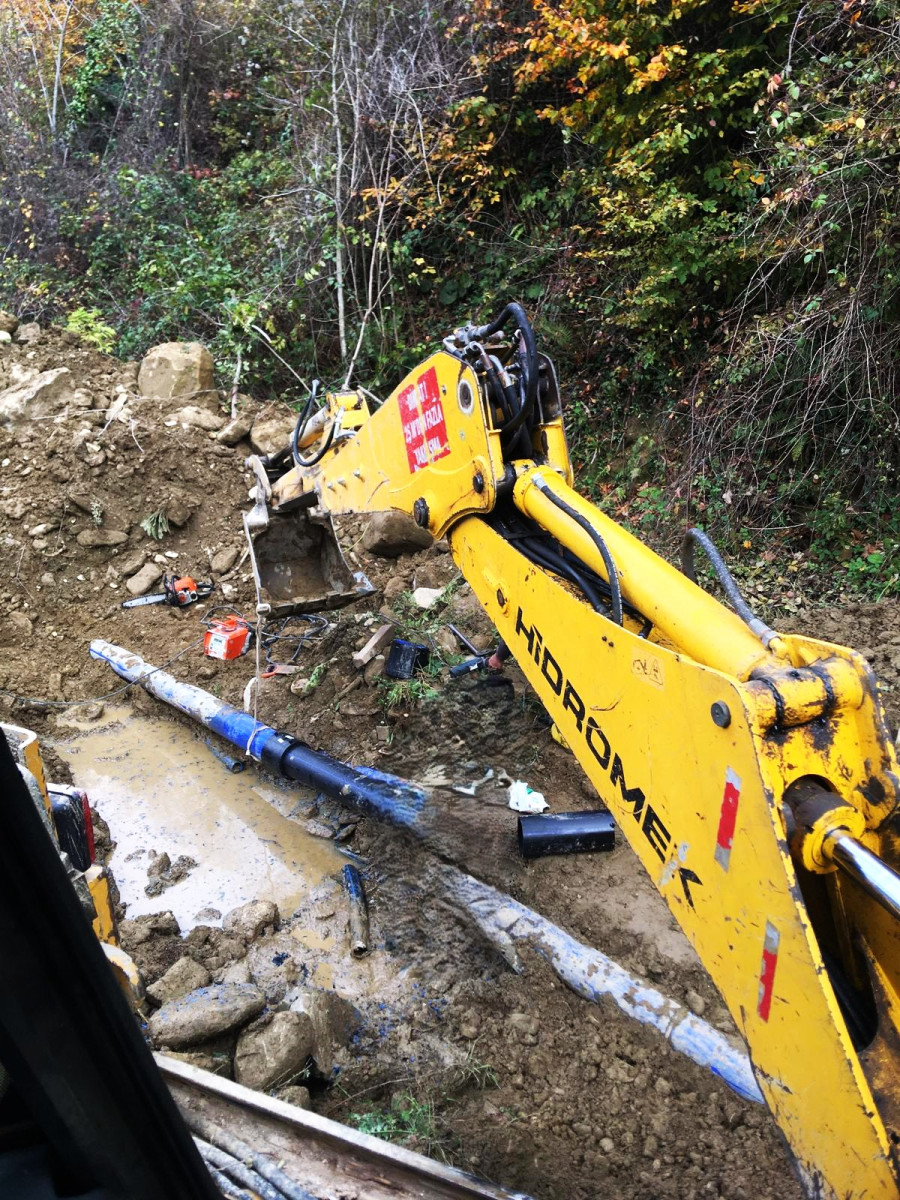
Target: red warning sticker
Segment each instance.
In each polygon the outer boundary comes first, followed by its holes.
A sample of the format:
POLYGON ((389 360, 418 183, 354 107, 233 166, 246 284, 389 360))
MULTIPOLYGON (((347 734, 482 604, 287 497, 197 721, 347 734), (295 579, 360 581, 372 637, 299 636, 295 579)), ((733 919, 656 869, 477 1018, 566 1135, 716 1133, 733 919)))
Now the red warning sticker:
POLYGON ((758 1015, 763 1021, 768 1022, 770 1015, 779 948, 780 936, 779 932, 771 922, 767 922, 765 933, 759 983, 758 1002, 758 1015))
POLYGON ((413 473, 451 453, 437 377, 436 368, 432 367, 398 395, 400 414, 410 471, 413 473))
POLYGON ((729 868, 732 846, 741 791, 741 778, 729 767, 726 772, 725 784, 719 822, 715 852, 715 858, 726 872, 729 868))

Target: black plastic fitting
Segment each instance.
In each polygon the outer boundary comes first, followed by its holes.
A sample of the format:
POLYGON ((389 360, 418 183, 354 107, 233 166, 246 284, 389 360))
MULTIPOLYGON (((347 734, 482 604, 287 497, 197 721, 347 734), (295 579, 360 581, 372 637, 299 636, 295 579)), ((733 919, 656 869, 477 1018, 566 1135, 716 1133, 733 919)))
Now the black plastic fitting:
POLYGON ((615 846, 615 823, 612 815, 607 809, 553 814, 528 814, 520 816, 518 822, 518 846, 522 858, 531 859, 551 855, 605 851, 612 851, 615 846))

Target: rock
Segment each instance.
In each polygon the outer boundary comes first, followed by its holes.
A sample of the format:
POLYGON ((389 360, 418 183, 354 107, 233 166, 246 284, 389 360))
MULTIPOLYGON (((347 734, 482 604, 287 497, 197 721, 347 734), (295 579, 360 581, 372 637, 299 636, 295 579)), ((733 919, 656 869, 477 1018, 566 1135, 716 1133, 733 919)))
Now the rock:
POLYGON ((384 655, 378 655, 366 665, 364 672, 364 677, 365 683, 371 685, 378 678, 384 674, 386 660, 384 655))
POLYGON ((447 628, 443 627, 437 631, 434 636, 434 640, 440 652, 445 655, 452 656, 463 653, 463 649, 457 639, 447 628))
POLYGON ((159 1005, 178 999, 188 993, 207 986, 211 981, 211 976, 207 970, 187 955, 179 959, 154 983, 147 988, 147 995, 159 1005))
POLYGON ((125 531, 100 528, 88 528, 79 532, 76 539, 80 546, 95 548, 104 548, 116 546, 127 542, 128 536, 125 531))
POLYGON ((352 656, 353 666, 362 671, 369 662, 387 648, 393 639, 397 628, 389 623, 384 623, 377 630, 361 649, 352 656))
POLYGON ((700 994, 693 990, 689 990, 684 997, 687 1005, 696 1016, 702 1016, 705 1011, 707 1006, 707 1002, 700 994))
POLYGON ((0 330, 0 343, 12 343, 12 336, 7 332, 0 330))
POLYGON ((147 874, 150 880, 143 890, 147 896, 158 896, 167 888, 183 880, 198 863, 191 856, 183 855, 178 856, 174 863, 170 862, 169 855, 163 852, 148 868, 147 874))
POLYGON ((166 505, 166 518, 170 526, 176 528, 182 528, 187 523, 197 506, 194 502, 181 498, 175 498, 166 505))
POLYGON ((240 1026, 259 1014, 265 1006, 265 998, 262 992, 252 984, 235 983, 212 985, 198 989, 165 1004, 150 1019, 149 1028, 152 1038, 160 1044, 177 1048, 193 1045, 240 1026))
POLYGON ((21 343, 28 344, 33 344, 39 341, 42 335, 41 326, 36 322, 30 322, 19 325, 16 335, 16 340, 21 343))
POLYGON ((533 1036, 537 1035, 540 1027, 538 1019, 528 1014, 519 1012, 514 1012, 507 1018, 506 1025, 518 1033, 533 1036))
POLYGON ((143 549, 137 549, 112 564, 118 577, 129 577, 135 574, 143 565, 146 560, 147 552, 143 549))
POLYGON ((221 575, 227 572, 233 567, 239 556, 239 552, 237 548, 233 547, 221 547, 214 555, 211 561, 211 569, 214 575, 221 575))
POLYGON ((170 910, 160 913, 155 913, 139 919, 145 921, 153 933, 166 936, 176 936, 180 934, 180 928, 176 918, 170 910))
POLYGON ((49 533, 56 531, 59 527, 59 520, 55 522, 43 522, 34 526, 27 531, 29 537, 42 537, 49 533))
POLYGON ((252 449, 258 454, 272 454, 289 445, 297 418, 289 415, 257 418, 253 423, 250 432, 250 440, 252 449))
POLYGON ((195 915, 194 920, 201 922, 207 922, 213 920, 219 920, 222 915, 221 911, 213 907, 203 907, 195 915))
POLYGON ((147 868, 147 873, 148 877, 155 877, 170 869, 171 865, 170 857, 166 851, 158 854, 151 850, 151 861, 147 868))
POLYGON ((417 606, 423 609, 430 609, 437 604, 443 594, 444 588, 436 588, 418 587, 412 593, 413 599, 417 606))
POLYGON ((147 942, 152 936, 152 931, 147 923, 138 920, 124 919, 119 922, 119 935, 123 947, 129 951, 147 942))
POLYGON ((367 527, 363 539, 363 546, 368 552, 385 557, 394 558, 404 554, 414 553, 431 546, 433 539, 428 531, 418 526, 411 516, 398 510, 391 510, 374 514, 367 527))
POLYGON ((126 588, 133 597, 145 594, 160 580, 163 574, 163 569, 153 561, 145 565, 128 579, 126 583, 126 588))
POLYGON ((9 646, 19 646, 32 637, 33 631, 33 623, 24 613, 13 611, 6 616, 0 624, 0 645, 9 646))
POLYGON ((311 1054, 315 1038, 313 1023, 310 1017, 297 1011, 276 1012, 267 1024, 259 1029, 245 1031, 238 1040, 234 1059, 235 1078, 238 1083, 259 1090, 266 1090, 279 1084, 287 1085, 302 1072, 311 1054))
POLYGON ((278 908, 273 902, 256 900, 243 905, 228 912, 223 921, 223 930, 231 935, 243 938, 247 942, 252 941, 267 930, 274 930, 280 922, 280 916, 278 908))
POLYGON ((303 990, 291 1005, 291 1012, 305 1015, 311 1021, 314 1033, 311 1053, 321 1074, 331 1076, 335 1063, 336 1050, 349 1046, 353 1033, 361 1027, 362 1019, 359 1012, 351 1003, 334 991, 321 989, 308 988, 303 990))
POLYGON ((211 432, 221 430, 225 422, 225 417, 208 409, 202 409, 193 404, 177 410, 172 414, 172 418, 183 426, 200 428, 211 432))
POLYGON ((51 370, 43 371, 32 380, 9 387, 0 393, 0 423, 10 426, 15 426, 34 419, 51 415, 61 411, 72 398, 72 375, 68 368, 62 367, 51 370))
POLYGON ((215 441, 228 446, 233 446, 248 436, 253 424, 253 419, 251 415, 246 413, 239 413, 236 417, 228 421, 216 434, 215 441))
POLYGON ((219 405, 218 393, 214 389, 214 365, 209 351, 199 343, 165 343, 151 349, 141 363, 138 376, 138 389, 143 396, 162 402, 165 409, 184 408, 183 404, 171 404, 175 400, 190 400, 190 406, 216 413, 219 405))
POLYGON ((323 839, 333 839, 336 831, 331 827, 319 821, 313 819, 306 822, 304 826, 305 831, 311 836, 323 839))
POLYGON ((305 1087, 297 1085, 292 1085, 283 1088, 276 1093, 277 1098, 284 1102, 306 1110, 311 1110, 311 1100, 309 1090, 305 1087))
POLYGON ((395 603, 403 593, 410 590, 410 581, 401 573, 391 575, 393 576, 384 584, 383 593, 384 600, 387 605, 391 605, 395 603))
POLYGON ((10 335, 14 334, 19 326, 19 321, 17 317, 10 313, 4 310, 0 310, 0 332, 4 332, 10 335))
POLYGON ((250 966, 246 959, 243 959, 230 965, 222 970, 220 982, 227 983, 246 983, 248 984, 252 982, 250 966))

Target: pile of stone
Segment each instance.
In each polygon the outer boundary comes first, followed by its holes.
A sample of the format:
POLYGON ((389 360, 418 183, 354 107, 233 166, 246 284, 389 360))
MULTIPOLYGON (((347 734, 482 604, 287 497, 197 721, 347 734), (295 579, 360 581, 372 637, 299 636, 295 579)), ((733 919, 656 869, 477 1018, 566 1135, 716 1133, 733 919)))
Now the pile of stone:
MULTIPOLYGON (((294 956, 299 944, 287 931, 281 931, 277 906, 270 901, 253 901, 227 913, 220 929, 199 926, 182 943, 185 952, 147 988, 148 999, 157 1007, 148 1020, 148 1032, 155 1046, 166 1053, 304 1107, 309 1107, 308 1080, 331 1078, 361 1021, 358 1011, 336 992, 301 984, 302 966, 294 956)), ((123 944, 141 961, 141 947, 157 933, 177 934, 177 926, 169 913, 122 922, 123 944)))

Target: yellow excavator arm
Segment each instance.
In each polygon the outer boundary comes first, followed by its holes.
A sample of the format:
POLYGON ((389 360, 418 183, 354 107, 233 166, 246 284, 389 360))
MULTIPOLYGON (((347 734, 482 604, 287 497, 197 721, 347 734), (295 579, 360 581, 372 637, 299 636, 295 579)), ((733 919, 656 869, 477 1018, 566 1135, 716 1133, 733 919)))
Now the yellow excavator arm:
POLYGON ((449 544, 455 561, 703 961, 747 1043, 760 1087, 790 1146, 810 1196, 873 1200, 900 1195, 896 1152, 900 1015, 900 860, 897 831, 898 767, 870 668, 856 652, 803 637, 778 635, 750 612, 713 547, 698 530, 686 536, 683 570, 677 570, 574 491, 556 376, 519 305, 509 304, 490 325, 458 329, 371 414, 364 391, 328 394, 321 413, 300 415, 292 446, 293 467, 257 461, 257 500, 274 520, 399 509, 449 544), (725 607, 693 580, 692 559, 698 549, 708 554, 733 607, 725 607))

